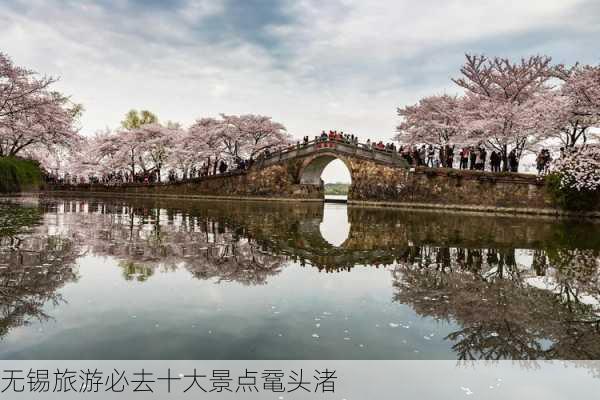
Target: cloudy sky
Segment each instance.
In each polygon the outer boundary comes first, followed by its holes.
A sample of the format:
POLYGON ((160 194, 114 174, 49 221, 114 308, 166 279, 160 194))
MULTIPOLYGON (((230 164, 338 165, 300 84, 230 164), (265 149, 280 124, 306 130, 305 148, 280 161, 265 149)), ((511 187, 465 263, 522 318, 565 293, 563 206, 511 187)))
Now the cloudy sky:
POLYGON ((458 92, 449 79, 455 76, 467 51, 515 58, 540 53, 551 55, 557 63, 600 63, 600 0, 385 0, 373 1, 325 0, 164 0, 72 0, 0 0, 0 51, 7 53, 17 63, 60 78, 58 88, 86 107, 81 132, 88 134, 100 129, 117 127, 126 111, 132 108, 152 110, 163 121, 172 120, 188 124, 198 117, 248 113, 265 114, 284 124, 294 136, 314 135, 322 129, 336 129, 386 141, 392 136, 397 123, 396 106, 415 102, 423 95, 458 92))

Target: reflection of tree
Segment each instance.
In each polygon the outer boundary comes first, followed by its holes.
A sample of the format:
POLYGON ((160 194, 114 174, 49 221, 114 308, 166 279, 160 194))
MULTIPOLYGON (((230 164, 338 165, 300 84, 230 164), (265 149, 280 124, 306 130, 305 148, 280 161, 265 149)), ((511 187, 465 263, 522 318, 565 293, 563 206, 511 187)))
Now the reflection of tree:
MULTIPOLYGON (((514 253, 500 254, 494 250, 431 248, 412 248, 404 254, 394 272, 395 301, 411 305, 418 314, 457 323, 462 327, 446 337, 454 343, 453 348, 459 359, 515 359, 519 360, 542 359, 600 359, 600 317, 598 289, 597 283, 600 272, 597 253, 591 252, 570 267, 555 267, 551 256, 547 264, 547 274, 541 282, 533 280, 540 272, 539 266, 526 271, 515 263, 514 253), (582 299, 584 295, 594 300, 595 304, 586 304, 582 299), (586 264, 595 266, 595 270, 578 267, 586 264)), ((537 265, 541 264, 539 253, 534 253, 537 265)))
POLYGON ((123 277, 127 280, 136 280, 140 282, 144 282, 154 274, 154 268, 149 267, 129 261, 122 261, 118 264, 123 270, 123 277))
MULTIPOLYGON (((575 249, 553 248, 546 251, 546 263, 554 268, 552 285, 554 290, 559 293, 564 302, 571 307, 572 303, 579 303, 582 296, 590 297, 597 300, 600 299, 600 251, 588 249, 575 249)), ((540 258, 544 259, 543 254, 540 258)))
POLYGON ((17 248, 20 246, 23 235, 31 231, 33 227, 40 224, 41 218, 40 212, 37 208, 31 207, 23 207, 9 203, 7 204, 0 204, 0 246, 4 247, 17 248))
POLYGON ((57 292, 65 283, 77 280, 75 261, 78 255, 74 248, 73 243, 67 239, 52 236, 45 238, 30 237, 25 238, 18 249, 11 248, 4 245, 0 246, 0 336, 6 335, 11 328, 24 325, 33 320, 45 320, 49 318, 43 309, 46 303, 57 304, 63 301, 61 295, 57 292))
POLYGON ((186 268, 198 279, 210 279, 215 278, 219 281, 234 281, 249 285, 265 284, 268 277, 279 273, 284 259, 280 256, 273 255, 263 249, 258 245, 248 240, 244 240, 236 243, 212 245, 196 256, 186 264, 186 268))
MULTIPOLYGON (((268 277, 280 272, 286 256, 274 253, 272 244, 258 235, 252 235, 223 209, 207 213, 205 209, 193 210, 164 209, 143 204, 115 203, 97 204, 91 201, 87 208, 62 205, 60 209, 65 210, 63 225, 69 229, 67 234, 76 238, 81 246, 89 249, 95 255, 109 255, 117 259, 126 280, 147 281, 157 270, 172 271, 183 268, 191 272, 194 277, 201 279, 215 279, 219 281, 235 281, 250 285, 265 283, 268 277)), ((50 203, 47 209, 59 210, 50 203)))

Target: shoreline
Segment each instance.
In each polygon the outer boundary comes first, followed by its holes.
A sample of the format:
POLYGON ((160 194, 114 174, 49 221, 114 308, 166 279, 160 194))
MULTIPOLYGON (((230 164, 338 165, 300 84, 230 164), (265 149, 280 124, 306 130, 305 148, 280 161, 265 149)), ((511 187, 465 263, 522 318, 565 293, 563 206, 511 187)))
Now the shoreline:
MULTIPOLYGON (((370 208, 382 208, 441 212, 451 212, 505 216, 518 216, 562 218, 582 218, 596 220, 600 220, 600 212, 595 211, 585 212, 566 211, 552 208, 527 208, 448 204, 396 202, 383 201, 351 200, 347 199, 348 206, 370 208)), ((196 195, 178 195, 150 193, 123 193, 87 191, 39 191, 37 192, 25 192, 8 194, 4 197, 44 196, 69 197, 150 198, 156 198, 186 200, 216 200, 239 201, 276 202, 325 203, 325 198, 301 198, 279 197, 196 195)))

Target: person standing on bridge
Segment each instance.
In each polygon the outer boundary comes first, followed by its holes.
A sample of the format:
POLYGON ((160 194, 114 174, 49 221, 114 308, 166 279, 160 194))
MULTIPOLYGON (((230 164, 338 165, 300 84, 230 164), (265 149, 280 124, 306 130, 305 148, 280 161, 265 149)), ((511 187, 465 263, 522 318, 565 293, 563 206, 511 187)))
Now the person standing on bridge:
POLYGON ((468 147, 464 147, 461 149, 460 156, 460 169, 468 169, 469 154, 469 150, 468 147))
POLYGON ((453 164, 454 156, 455 145, 446 144, 445 147, 446 163, 446 167, 449 168, 453 168, 453 164))
POLYGON ((484 171, 485 169, 486 160, 487 156, 487 152, 485 148, 486 147, 481 146, 480 150, 481 162, 481 170, 484 171))
POLYGON ((227 170, 228 167, 224 160, 221 160, 220 164, 219 165, 219 172, 222 174, 224 174, 227 170))
POLYGON ((419 150, 417 146, 415 144, 412 149, 412 154, 413 164, 416 168, 416 166, 420 166, 422 163, 422 161, 420 159, 419 150))
POLYGON ((508 156, 509 166, 511 172, 518 172, 518 159, 516 155, 516 150, 514 149, 512 149, 508 156))
POLYGON ((420 149, 418 150, 419 158, 419 166, 423 166, 425 165, 426 155, 426 149, 425 145, 422 145, 420 149))
POLYGON ((469 159, 470 163, 469 164, 469 168, 470 170, 474 170, 475 168, 477 153, 474 147, 475 146, 470 146, 469 151, 469 159))
POLYGON ((477 170, 481 170, 482 168, 482 151, 481 147, 480 147, 476 149, 475 168, 473 169, 477 170))
POLYGON ((501 160, 500 156, 495 150, 491 152, 490 159, 490 163, 491 171, 494 172, 500 172, 500 168, 501 160))
POLYGON ((427 159, 426 164, 428 167, 432 167, 434 166, 434 162, 435 150, 433 146, 430 143, 427 149, 427 159))

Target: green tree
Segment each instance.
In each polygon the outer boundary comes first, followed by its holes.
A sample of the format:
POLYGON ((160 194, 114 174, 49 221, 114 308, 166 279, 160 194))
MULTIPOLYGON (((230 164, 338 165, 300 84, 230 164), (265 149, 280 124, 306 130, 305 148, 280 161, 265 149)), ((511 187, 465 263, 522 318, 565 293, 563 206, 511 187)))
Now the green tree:
POLYGON ((125 119, 121 123, 122 127, 128 130, 133 130, 138 128, 146 124, 154 123, 158 123, 158 119, 156 115, 151 112, 147 110, 142 110, 140 111, 133 109, 126 114, 125 119))

